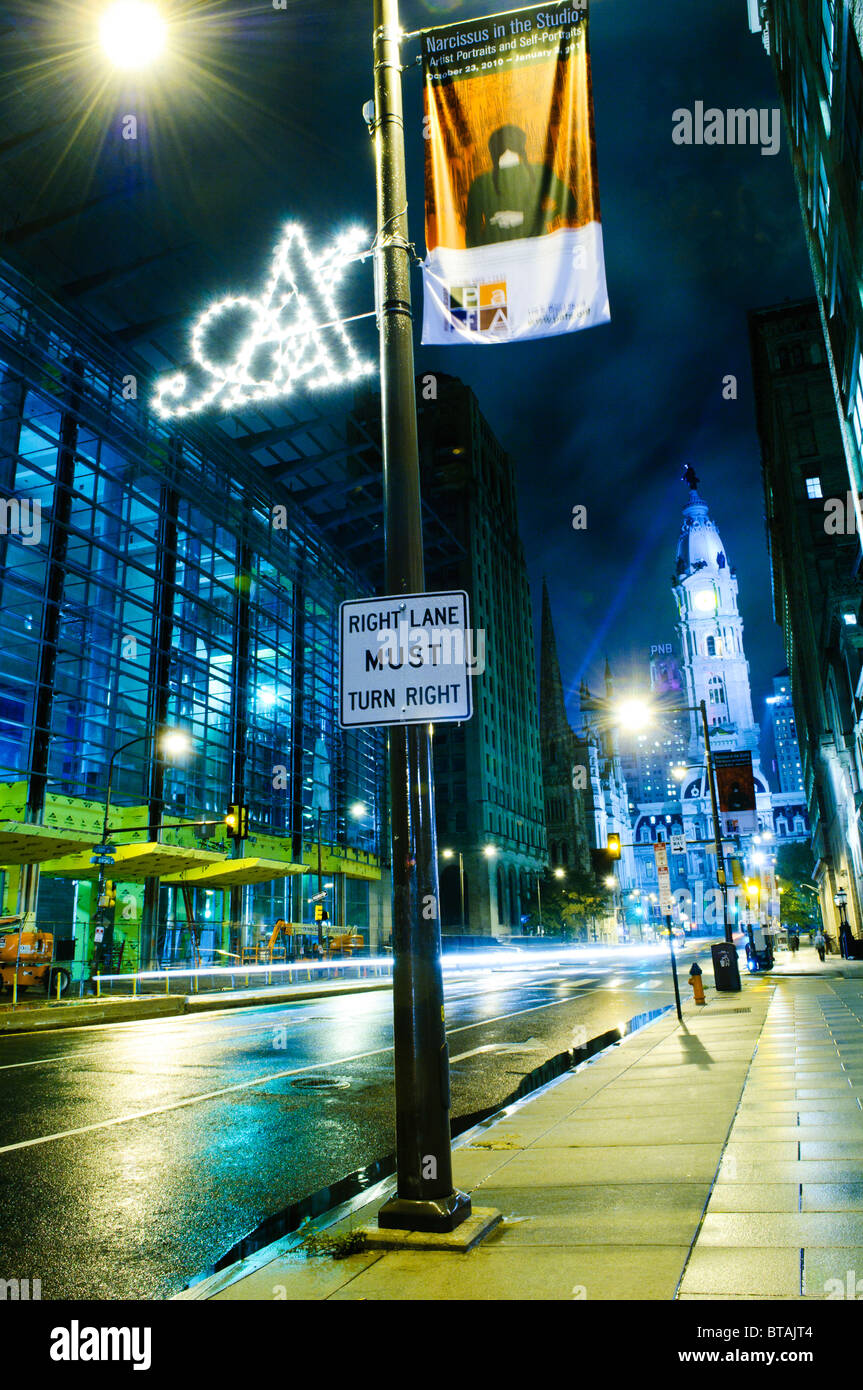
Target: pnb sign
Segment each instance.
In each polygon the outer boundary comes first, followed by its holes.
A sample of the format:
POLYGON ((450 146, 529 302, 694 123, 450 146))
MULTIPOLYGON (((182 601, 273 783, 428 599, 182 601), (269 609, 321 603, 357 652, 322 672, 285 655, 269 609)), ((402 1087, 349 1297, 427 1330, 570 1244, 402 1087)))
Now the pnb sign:
POLYGON ((401 724, 465 721, 473 715, 468 652, 469 628, 468 596, 462 591, 344 602, 340 609, 340 724, 346 728, 401 724))
POLYGON ((671 655, 673 652, 673 645, 669 643, 650 645, 650 657, 671 655))

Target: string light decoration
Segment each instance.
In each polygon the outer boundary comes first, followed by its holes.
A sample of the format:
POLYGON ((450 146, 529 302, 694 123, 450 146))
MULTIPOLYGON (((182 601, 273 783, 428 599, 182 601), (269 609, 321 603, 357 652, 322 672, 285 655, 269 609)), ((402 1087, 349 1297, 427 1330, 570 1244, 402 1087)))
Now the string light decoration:
POLYGON ((302 384, 308 391, 344 385, 373 373, 374 365, 361 359, 349 338, 336 304, 336 291, 351 263, 370 257, 367 233, 356 227, 341 233, 326 249, 314 254, 301 225, 288 223, 274 251, 271 274, 259 298, 229 295, 205 309, 191 330, 192 360, 209 378, 197 395, 186 371, 160 378, 152 405, 161 418, 181 418, 214 406, 230 412, 266 400, 289 395, 302 384), (210 345, 228 318, 246 318, 248 331, 226 361, 216 360, 210 345))

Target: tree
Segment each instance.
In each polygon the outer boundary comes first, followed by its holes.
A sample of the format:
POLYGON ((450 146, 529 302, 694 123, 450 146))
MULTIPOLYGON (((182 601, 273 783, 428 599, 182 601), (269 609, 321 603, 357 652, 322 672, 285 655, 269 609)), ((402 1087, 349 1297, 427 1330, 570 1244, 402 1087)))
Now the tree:
POLYGON ((817 896, 805 884, 810 881, 813 867, 811 849, 808 844, 790 843, 779 847, 776 856, 776 886, 781 890, 780 905, 781 921, 784 926, 809 927, 813 922, 820 923, 820 911, 817 896))
MULTIPOLYGON (((546 875, 541 882, 542 924, 545 932, 559 933, 566 939, 589 939, 590 924, 609 910, 612 895, 592 873, 568 869, 564 877, 558 878, 552 873, 546 875)), ((532 910, 528 916, 525 925, 530 928, 538 927, 540 919, 538 911, 532 910)))
POLYGON ((605 915, 610 910, 613 899, 611 891, 591 873, 573 873, 571 882, 567 884, 566 900, 562 913, 565 931, 572 932, 576 938, 589 939, 589 927, 595 924, 597 918, 605 915))

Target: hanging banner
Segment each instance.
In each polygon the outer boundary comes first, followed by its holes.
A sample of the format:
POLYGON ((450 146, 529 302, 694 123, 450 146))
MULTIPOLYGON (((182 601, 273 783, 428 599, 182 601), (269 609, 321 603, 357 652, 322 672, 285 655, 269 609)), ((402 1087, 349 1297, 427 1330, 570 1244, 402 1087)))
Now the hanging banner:
POLYGON ((609 321, 599 206, 586 11, 571 3, 456 24, 423 32, 423 54, 426 150, 426 260, 424 264, 423 344, 498 344, 571 332, 609 321))
POLYGON ((752 833, 757 829, 756 798, 751 752, 742 750, 713 752, 713 758, 723 835, 731 836, 752 833))

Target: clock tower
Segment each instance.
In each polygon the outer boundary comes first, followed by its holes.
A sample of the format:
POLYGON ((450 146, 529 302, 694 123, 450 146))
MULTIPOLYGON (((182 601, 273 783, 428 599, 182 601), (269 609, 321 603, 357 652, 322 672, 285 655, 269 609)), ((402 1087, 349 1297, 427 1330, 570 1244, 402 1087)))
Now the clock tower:
MULTIPOLYGON (((676 570, 672 586, 679 613, 678 626, 687 704, 696 705, 704 699, 711 732, 711 746, 751 750, 756 767, 759 761, 759 728, 754 719, 751 698, 749 668, 743 648, 743 622, 738 610, 738 583, 719 533, 698 490, 699 481, 690 465, 683 476, 690 489, 678 546, 676 570)), ((691 762, 701 762, 704 754, 700 715, 691 712, 688 756, 691 762)))

